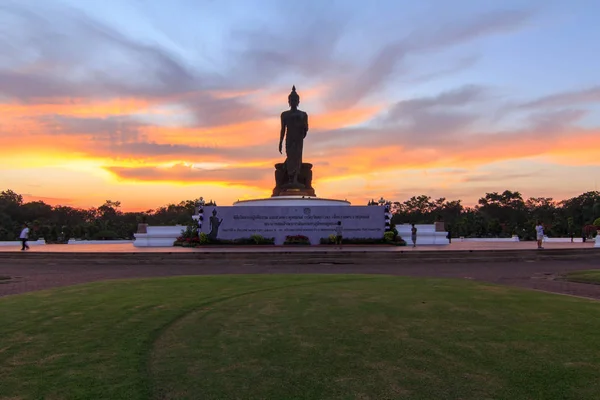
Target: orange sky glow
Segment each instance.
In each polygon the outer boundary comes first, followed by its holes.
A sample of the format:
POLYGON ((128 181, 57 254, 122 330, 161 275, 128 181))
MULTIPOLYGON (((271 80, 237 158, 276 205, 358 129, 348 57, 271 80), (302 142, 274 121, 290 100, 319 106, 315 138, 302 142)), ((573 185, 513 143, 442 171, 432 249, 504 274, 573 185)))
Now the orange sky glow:
MULTIPOLYGON (((177 156, 169 154, 112 154, 109 146, 85 131, 66 133, 59 125, 54 128, 36 122, 35 117, 50 116, 108 118, 126 113, 144 113, 152 105, 148 101, 132 99, 122 102, 116 99, 85 105, 78 100, 68 104, 5 104, 0 108, 6 112, 2 123, 3 143, 1 153, 3 186, 24 194, 27 201, 41 200, 53 205, 64 204, 81 207, 98 206, 106 199, 121 200, 124 210, 144 210, 180 200, 203 197, 217 200, 220 204, 230 204, 235 200, 269 196, 273 186, 273 164, 284 159, 277 153, 278 117, 221 126, 203 128, 150 126, 140 129, 141 134, 152 143, 170 146, 208 146, 217 149, 232 149, 231 153, 224 155, 218 153, 195 156, 193 148, 177 156), (259 146, 262 154, 244 156, 244 145, 259 146)), ((418 148, 386 143, 375 146, 362 145, 311 149, 312 131, 307 136, 305 160, 314 164, 314 185, 319 196, 346 199, 358 204, 383 196, 397 201, 422 193, 438 196, 462 198, 465 204, 472 204, 486 191, 509 189, 521 190, 525 195, 571 196, 585 190, 594 190, 595 179, 590 175, 585 179, 587 167, 596 166, 600 140, 600 131, 573 129, 552 140, 542 140, 525 132, 508 135, 494 134, 484 140, 468 140, 452 150, 437 148, 435 143, 418 148), (565 169, 582 170, 582 179, 570 179, 561 187, 544 186, 550 176, 535 174, 536 169, 556 170, 560 166, 565 169), (487 180, 472 180, 472 175, 492 164, 496 166, 495 172, 487 173, 487 180), (517 170, 525 171, 524 175, 507 180, 502 177, 517 170), (461 169, 446 173, 443 169, 461 169)), ((327 135, 322 130, 338 130, 368 121, 384 109, 383 104, 351 109, 309 114, 311 129, 317 130, 314 136, 327 135)))

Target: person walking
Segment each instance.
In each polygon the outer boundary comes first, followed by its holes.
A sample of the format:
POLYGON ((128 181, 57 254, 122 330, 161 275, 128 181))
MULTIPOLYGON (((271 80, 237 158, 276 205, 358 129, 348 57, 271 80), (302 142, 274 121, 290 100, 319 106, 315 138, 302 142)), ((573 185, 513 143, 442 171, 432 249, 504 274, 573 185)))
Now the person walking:
POLYGON ((338 221, 336 227, 336 235, 335 244, 340 246, 340 248, 341 248, 343 236, 343 231, 342 222, 340 221, 338 221))
POLYGON ((29 250, 29 246, 27 243, 29 235, 29 228, 27 224, 24 224, 24 226, 20 234, 20 239, 22 243, 22 246, 21 251, 29 250))
POLYGON ((537 246, 538 249, 543 249, 542 244, 543 244, 544 236, 544 228, 541 222, 539 220, 535 228, 536 232, 537 246))
POLYGON ((412 224, 411 233, 411 239, 413 243, 413 248, 417 247, 416 246, 417 238, 417 229, 414 223, 412 224))

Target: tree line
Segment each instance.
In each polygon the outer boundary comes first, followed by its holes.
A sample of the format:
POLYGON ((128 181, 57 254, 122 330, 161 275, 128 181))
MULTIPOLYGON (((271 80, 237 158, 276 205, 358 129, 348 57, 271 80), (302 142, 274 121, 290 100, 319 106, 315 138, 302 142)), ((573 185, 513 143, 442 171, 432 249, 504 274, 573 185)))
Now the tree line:
MULTIPOLYGON (((566 200, 556 201, 551 198, 524 198, 519 192, 507 190, 503 192, 486 193, 474 207, 463 206, 460 200, 434 199, 427 195, 415 196, 403 202, 391 202, 393 216, 392 221, 395 225, 404 223, 427 224, 442 221, 453 237, 508 237, 516 234, 523 240, 533 239, 535 234, 534 227, 537 221, 542 222, 549 236, 559 237, 593 237, 600 226, 600 191, 591 191, 566 200)), ((49 243, 67 242, 70 238, 91 240, 114 239, 132 239, 140 223, 152 225, 189 225, 198 199, 187 200, 140 212, 123 212, 119 201, 108 200, 98 207, 80 208, 59 205, 52 206, 42 201, 24 202, 23 196, 10 190, 0 192, 0 241, 17 239, 23 224, 27 223, 31 227, 31 240, 42 237, 49 243)))
MULTIPOLYGON (((150 225, 186 225, 190 223, 197 199, 182 201, 177 204, 172 204, 140 212, 122 212, 121 207, 121 202, 108 200, 98 207, 80 208, 59 205, 52 206, 42 201, 24 202, 23 196, 11 190, 6 190, 0 193, 0 241, 13 240, 17 238, 23 225, 27 223, 30 228, 30 239, 43 238, 49 243, 59 243, 74 239, 96 240, 121 239, 132 239, 140 223, 146 223, 150 225)), ((215 204, 212 200, 209 204, 215 204)))
POLYGON ((398 224, 405 223, 433 223, 437 221, 443 221, 447 230, 451 233, 452 237, 510 237, 516 234, 522 240, 535 240, 535 225, 541 221, 549 237, 593 237, 600 226, 600 191, 591 191, 566 200, 556 201, 552 198, 542 197, 524 199, 521 192, 506 190, 501 193, 497 192, 487 193, 479 199, 477 205, 470 207, 463 206, 461 200, 433 199, 427 195, 415 196, 404 202, 392 202, 392 223, 398 224))

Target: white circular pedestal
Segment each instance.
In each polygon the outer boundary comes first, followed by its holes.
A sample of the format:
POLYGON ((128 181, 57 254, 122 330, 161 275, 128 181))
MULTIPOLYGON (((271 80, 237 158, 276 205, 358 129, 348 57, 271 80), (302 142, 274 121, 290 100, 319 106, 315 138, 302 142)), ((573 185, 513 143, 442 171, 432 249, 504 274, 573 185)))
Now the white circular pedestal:
POLYGON ((243 200, 235 202, 232 205, 237 207, 244 206, 289 206, 349 206, 352 204, 348 201, 344 200, 328 199, 315 197, 301 196, 279 196, 270 198, 243 200))

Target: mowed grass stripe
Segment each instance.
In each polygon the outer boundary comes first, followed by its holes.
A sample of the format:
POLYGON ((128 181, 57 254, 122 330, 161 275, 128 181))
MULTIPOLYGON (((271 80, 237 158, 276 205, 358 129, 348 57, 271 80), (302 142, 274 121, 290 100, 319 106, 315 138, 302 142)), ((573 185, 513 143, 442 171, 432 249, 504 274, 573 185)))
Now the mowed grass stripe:
MULTIPOLYGON (((341 281, 345 282, 360 279, 371 279, 374 277, 363 275, 346 275, 342 276, 334 274, 329 275, 331 279, 315 281, 309 280, 308 282, 288 283, 284 285, 268 287, 239 293, 230 296, 217 298, 213 299, 202 304, 198 307, 186 310, 166 324, 156 330, 149 336, 147 346, 144 348, 150 349, 156 346, 155 342, 158 342, 162 335, 170 329, 174 325, 182 321, 190 315, 194 314, 196 318, 201 315, 205 315, 218 308, 219 303, 235 300, 241 297, 257 294, 268 291, 275 291, 289 289, 306 285, 322 285, 341 281)), ((144 382, 140 390, 145 392, 144 398, 149 398, 153 397, 164 398, 160 395, 156 395, 162 391, 154 383, 151 379, 151 363, 152 351, 147 351, 140 359, 141 375, 144 382)))
POLYGON ((600 285, 600 269, 595 270, 588 270, 576 271, 568 272, 565 276, 566 280, 576 282, 594 284, 600 285))
POLYGON ((593 399, 600 391, 600 346, 596 340, 600 325, 600 305, 596 302, 467 281, 355 275, 253 275, 249 276, 183 277, 95 283, 0 299, 0 398, 24 398, 143 399, 152 398, 305 398, 457 398, 466 399, 499 398, 593 399))
POLYGON ((300 287, 282 296, 277 292, 270 292, 220 304, 208 314, 189 315, 161 337, 155 348, 154 376, 160 390, 155 398, 223 398, 291 398, 298 399, 329 398, 388 398, 443 399, 522 398, 593 399, 599 391, 600 361, 598 353, 588 353, 589 345, 596 348, 594 329, 586 322, 600 314, 597 302, 536 293, 496 286, 444 280, 419 280, 383 277, 375 280, 328 284, 325 291, 320 287, 300 287), (585 308, 577 311, 575 305, 585 308))
POLYGON ((14 396, 37 398, 41 397, 74 398, 146 399, 149 392, 145 363, 151 347, 153 336, 175 319, 220 298, 227 298, 247 292, 292 284, 315 283, 344 278, 339 276, 320 279, 308 276, 294 279, 278 276, 255 276, 238 278, 225 276, 196 278, 187 277, 99 282, 9 297, 0 300, 0 398, 14 396))

